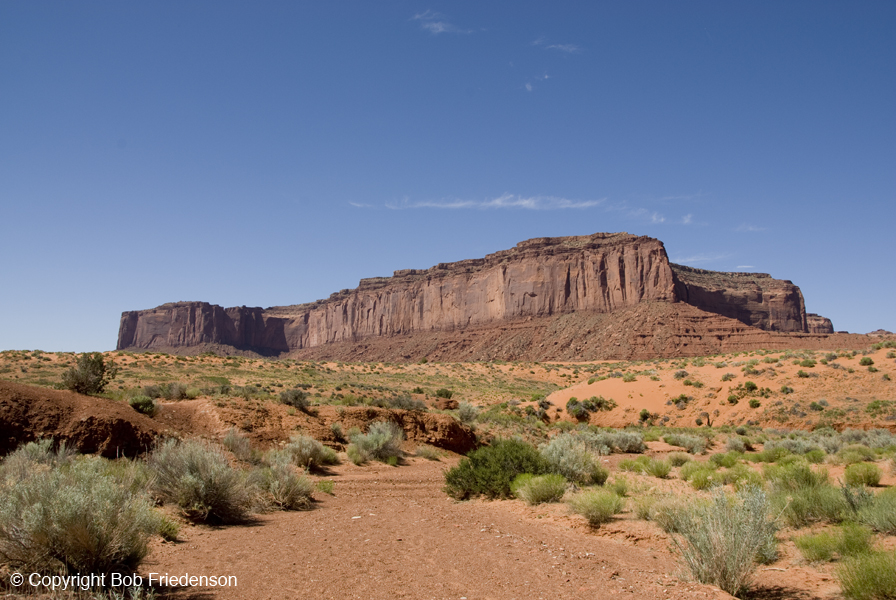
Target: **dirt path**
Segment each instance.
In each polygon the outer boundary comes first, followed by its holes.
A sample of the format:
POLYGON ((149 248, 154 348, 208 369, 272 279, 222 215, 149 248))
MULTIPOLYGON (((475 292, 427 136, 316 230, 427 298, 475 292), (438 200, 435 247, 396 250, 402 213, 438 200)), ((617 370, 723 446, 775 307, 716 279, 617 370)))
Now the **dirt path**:
POLYGON ((481 501, 455 503, 442 492, 444 464, 411 458, 408 465, 396 468, 375 464, 362 468, 347 464, 334 468, 335 496, 317 494, 320 501, 312 512, 264 514, 254 526, 217 528, 184 527, 180 543, 156 545, 144 565, 144 572, 201 575, 236 575, 237 588, 191 588, 175 594, 179 598, 263 599, 314 598, 526 599, 695 598, 731 598, 715 588, 679 581, 675 576, 679 566, 668 553, 597 535, 554 519, 522 518, 501 503, 481 501))

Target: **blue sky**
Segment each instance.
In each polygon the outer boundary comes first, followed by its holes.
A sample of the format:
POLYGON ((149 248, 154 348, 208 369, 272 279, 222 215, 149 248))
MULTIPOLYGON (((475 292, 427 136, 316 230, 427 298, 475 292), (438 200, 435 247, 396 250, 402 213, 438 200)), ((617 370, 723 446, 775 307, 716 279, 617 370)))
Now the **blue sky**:
POLYGON ((532 237, 623 231, 662 239, 673 261, 707 269, 767 272, 801 286, 808 310, 830 317, 839 331, 895 330, 896 267, 896 2, 226 2, 62 2, 6 0, 0 8, 0 349, 101 350, 114 348, 121 312, 181 300, 202 300, 224 305, 271 306, 312 301, 371 276, 485 255, 532 237))

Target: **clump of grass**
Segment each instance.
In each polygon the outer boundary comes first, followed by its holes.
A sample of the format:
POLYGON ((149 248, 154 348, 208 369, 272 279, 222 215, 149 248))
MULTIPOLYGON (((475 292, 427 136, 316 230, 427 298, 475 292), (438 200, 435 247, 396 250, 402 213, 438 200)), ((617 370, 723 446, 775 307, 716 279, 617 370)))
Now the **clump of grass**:
POLYGON ((489 446, 484 446, 473 451, 455 467, 447 471, 445 475, 446 485, 445 490, 448 495, 460 500, 481 495, 490 498, 510 497, 511 493, 510 485, 517 476, 524 473, 539 475, 550 471, 550 465, 537 449, 523 441, 499 439, 489 446))
POLYGON ((679 446, 684 448, 691 454, 699 454, 705 451, 706 447, 706 439, 700 436, 696 436, 687 434, 668 434, 662 438, 666 443, 675 446, 679 446))
POLYGON ((511 485, 512 494, 530 505, 537 505, 543 503, 557 502, 562 499, 567 487, 567 481, 561 474, 551 473, 543 475, 522 474, 516 477, 511 485))
POLYGON ((470 424, 474 422, 478 416, 479 410, 477 407, 467 402, 459 402, 457 414, 460 421, 465 424, 470 424))
POLYGON ((610 472, 601 466, 598 459, 578 437, 567 433, 563 433, 556 436, 541 449, 541 453, 550 466, 551 470, 562 475, 569 480, 581 484, 588 485, 593 483, 604 484, 610 472))
POLYGON ((606 485, 606 488, 621 497, 627 497, 629 490, 629 485, 628 481, 625 477, 616 475, 611 483, 606 485))
POLYGON ((128 401, 129 405, 136 410, 136 411, 151 417, 155 415, 158 409, 158 405, 156 400, 144 395, 138 395, 130 398, 128 401))
POLYGON ((757 556, 774 554, 776 525, 769 518, 769 502, 765 493, 759 488, 750 488, 737 492, 734 497, 726 495, 721 489, 714 491, 710 503, 693 505, 676 523, 677 535, 673 539, 690 571, 696 580, 714 585, 735 596, 749 585, 755 568, 757 556))
POLYGON ((591 527, 596 527, 608 521, 616 514, 622 511, 624 504, 624 500, 616 494, 607 490, 588 490, 572 497, 568 503, 571 511, 585 517, 591 527))
MULTIPOLYGON (((308 478, 299 472, 293 464, 285 460, 281 460, 255 472, 255 480, 258 486, 265 494, 265 498, 269 504, 281 510, 309 510, 312 505, 312 493, 314 486, 308 478)), ((286 459, 287 454, 283 453, 278 456, 286 459)))
POLYGON ((739 452, 735 452, 730 452, 710 455, 710 462, 719 467, 731 468, 737 464, 743 456, 743 454, 739 452))
POLYGON ((861 555, 845 560, 837 572, 840 581, 844 596, 852 600, 881 600, 896 597, 896 550, 887 552, 874 552, 861 555))
POLYGON ((872 501, 858 510, 857 518, 860 522, 869 526, 878 532, 890 535, 896 535, 896 487, 890 487, 876 494, 872 501))
POLYGON ((378 460, 384 462, 392 461, 397 465, 397 460, 401 453, 400 446, 404 438, 403 430, 396 424, 390 421, 379 421, 371 424, 366 435, 358 431, 350 432, 351 443, 346 450, 350 460, 356 464, 361 464, 370 460, 378 460))
POLYGON ((836 554, 843 558, 850 556, 854 556, 871 551, 872 533, 869 528, 855 524, 845 524, 836 531, 826 531, 818 534, 801 536, 794 538, 794 543, 808 562, 824 562, 832 560, 836 554))
POLYGON ((673 467, 679 467, 683 465, 688 462, 693 460, 691 456, 687 453, 681 452, 673 452, 668 455, 668 459, 673 467))
POLYGON ((148 459, 148 463, 155 476, 152 485, 152 491, 160 500, 176 504, 187 517, 194 520, 227 523, 246 522, 253 503, 251 486, 244 474, 233 468, 222 451, 205 442, 197 440, 168 440, 154 450, 148 459))
POLYGON ((315 485, 316 489, 323 493, 330 495, 334 495, 334 482, 329 480, 319 480, 315 485))
POLYGON ((878 486, 882 475, 881 469, 876 465, 868 463, 857 463, 848 466, 845 470, 844 477, 846 484, 855 486, 855 485, 878 486))
POLYGON ((228 450, 233 453, 236 458, 243 461, 249 461, 252 457, 252 451, 251 444, 248 438, 240 433, 234 428, 230 428, 222 441, 222 445, 228 450))
MULTIPOLYGON (((47 460, 40 468, 38 462, 21 478, 21 470, 3 465, 0 500, 0 561, 19 571, 54 573, 90 573, 133 572, 147 553, 147 544, 150 536, 160 531, 162 524, 145 491, 133 485, 133 477, 121 479, 111 473, 126 473, 129 469, 109 469, 107 460, 96 457, 82 457, 68 462, 64 467, 47 460)), ((13 461, 21 467, 28 458, 27 453, 38 454, 33 446, 13 461)))
POLYGON ((439 449, 432 446, 426 445, 419 445, 415 451, 415 455, 422 458, 433 461, 439 461, 441 457, 442 453, 439 449))

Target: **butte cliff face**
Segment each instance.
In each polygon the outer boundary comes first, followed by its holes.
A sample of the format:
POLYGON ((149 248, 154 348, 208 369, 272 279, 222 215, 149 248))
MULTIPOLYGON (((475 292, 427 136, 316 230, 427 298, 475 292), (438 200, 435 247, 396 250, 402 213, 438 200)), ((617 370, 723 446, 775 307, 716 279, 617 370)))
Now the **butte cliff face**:
POLYGON ((574 313, 605 314, 627 310, 644 303, 687 304, 762 330, 780 332, 809 332, 801 290, 789 281, 776 280, 765 274, 719 273, 671 264, 661 241, 627 234, 596 234, 589 236, 532 239, 481 259, 439 264, 429 269, 396 271, 392 277, 362 279, 358 288, 335 293, 328 299, 309 304, 269 308, 223 307, 202 302, 169 303, 154 309, 122 313, 118 349, 174 350, 218 347, 276 355, 336 344, 434 332, 448 332, 499 325, 513 321, 551 318, 574 313))

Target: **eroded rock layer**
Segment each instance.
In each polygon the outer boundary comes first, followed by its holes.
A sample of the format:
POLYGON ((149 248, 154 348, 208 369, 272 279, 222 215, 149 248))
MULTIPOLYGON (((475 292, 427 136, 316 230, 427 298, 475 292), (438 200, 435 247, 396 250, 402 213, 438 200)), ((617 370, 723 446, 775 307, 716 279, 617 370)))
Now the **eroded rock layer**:
MULTIPOLYGON (((808 333, 807 317, 801 292, 791 281, 776 280, 766 274, 720 273, 671 264, 660 240, 623 233, 599 233, 588 236, 532 239, 480 259, 440 264, 425 270, 408 269, 395 272, 392 277, 362 279, 358 288, 334 293, 329 299, 302 305, 269 308, 223 307, 203 302, 170 303, 150 310, 124 312, 121 321, 117 348, 175 351, 200 348, 231 349, 269 355, 299 352, 323 346, 438 332, 445 333, 492 327, 528 319, 542 320, 567 315, 604 315, 625 311, 645 303, 681 306, 681 302, 764 331, 808 333)), ((654 336, 663 332, 642 332, 654 336)))

